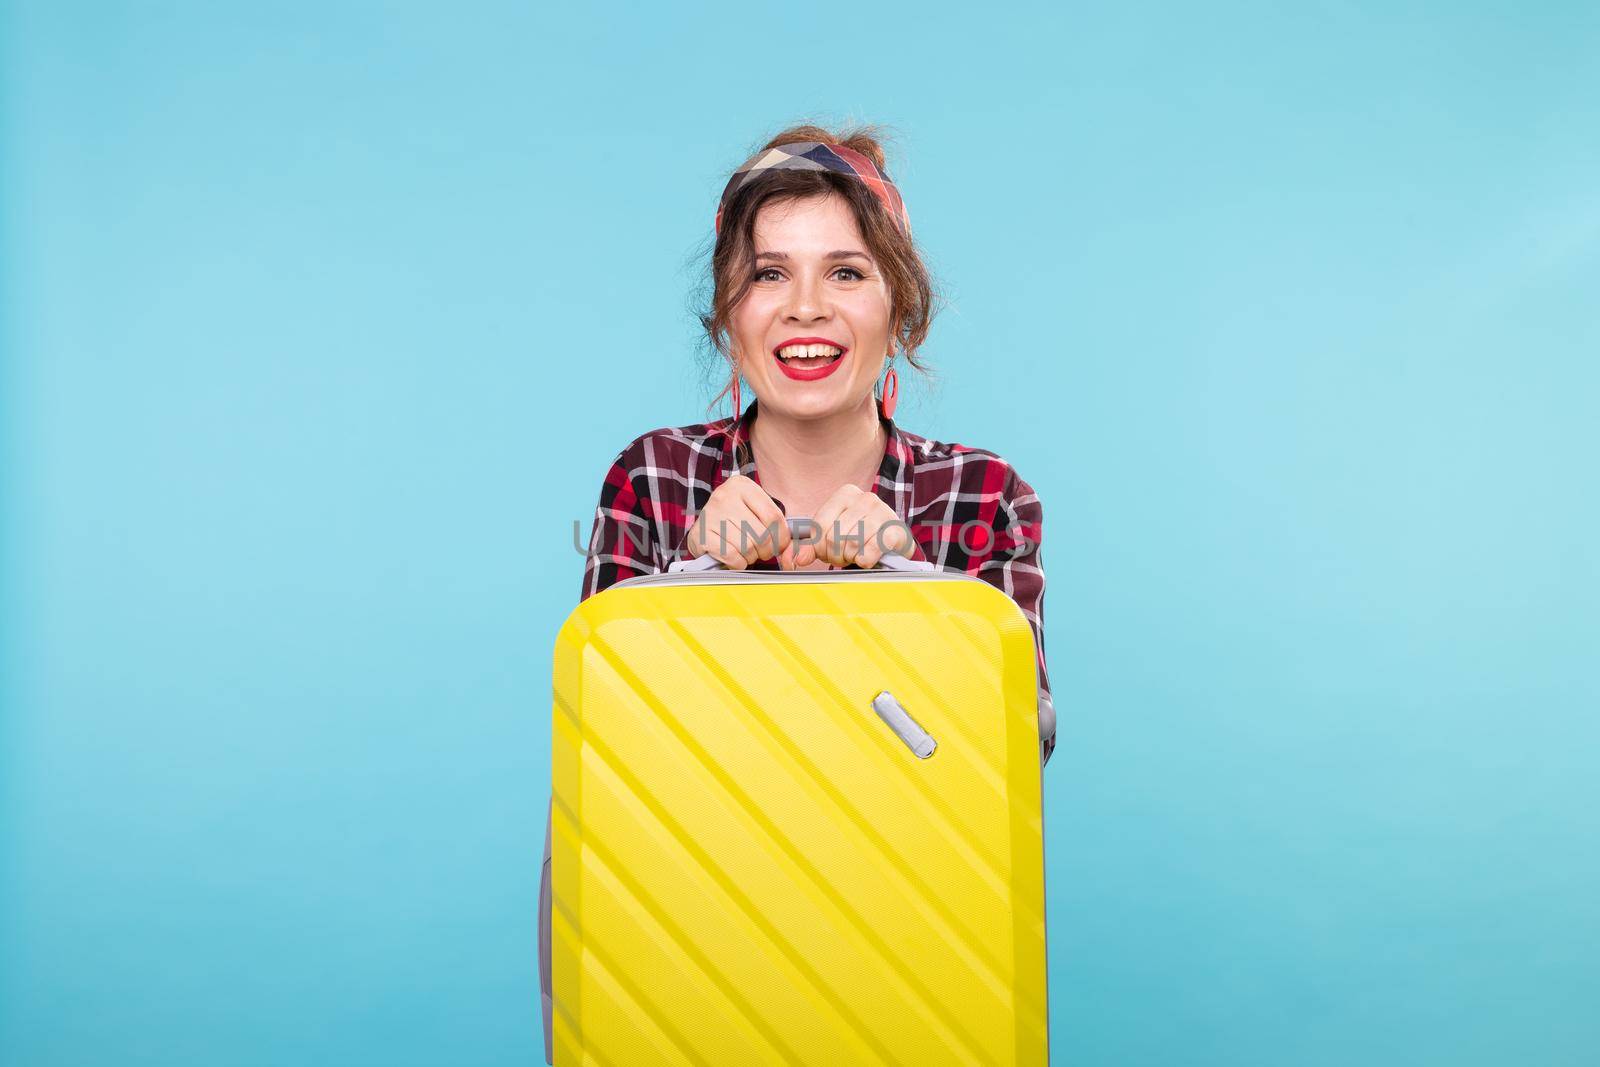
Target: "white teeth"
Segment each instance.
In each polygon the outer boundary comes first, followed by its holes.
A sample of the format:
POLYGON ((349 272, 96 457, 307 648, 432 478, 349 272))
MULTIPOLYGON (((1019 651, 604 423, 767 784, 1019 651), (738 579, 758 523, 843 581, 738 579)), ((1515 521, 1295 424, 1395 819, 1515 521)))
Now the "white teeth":
POLYGON ((821 357, 833 357, 842 355, 842 349, 828 344, 801 344, 787 346, 778 350, 779 357, 786 359, 799 359, 821 357))

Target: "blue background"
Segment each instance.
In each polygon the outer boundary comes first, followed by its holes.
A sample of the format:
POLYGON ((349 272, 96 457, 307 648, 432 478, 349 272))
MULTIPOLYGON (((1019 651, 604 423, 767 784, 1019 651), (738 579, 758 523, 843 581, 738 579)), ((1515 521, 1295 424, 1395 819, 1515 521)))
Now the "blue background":
POLYGON ((1047 780, 1052 1036, 1061 1064, 1592 1064, 1600 1043, 1600 621, 1600 432, 1600 7, 1581 3, 1128 4, 1023 10, 915 5, 538 11, 537 6, 86 4, 32 2, 0 14, 0 330, 3 463, 0 622, 0 1062, 44 1064, 531 1064, 538 1060, 534 903, 548 773, 550 647, 581 589, 573 521, 586 532, 606 464, 637 433, 705 418, 713 388, 688 312, 723 178, 766 134, 801 118, 889 122, 902 136, 890 163, 950 303, 925 350, 942 381, 904 380, 904 426, 1007 455, 1044 498, 1047 644, 1063 731, 1047 780))

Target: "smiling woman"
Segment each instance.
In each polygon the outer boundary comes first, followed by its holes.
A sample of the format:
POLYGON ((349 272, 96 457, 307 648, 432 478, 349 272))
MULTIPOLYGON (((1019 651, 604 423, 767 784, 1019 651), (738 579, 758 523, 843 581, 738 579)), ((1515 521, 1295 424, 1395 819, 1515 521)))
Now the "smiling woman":
POLYGON ((890 552, 977 577, 1000 588, 1018 604, 1034 633, 1042 702, 1050 701, 1043 640, 1042 506, 1035 491, 1004 458, 983 448, 930 440, 899 427, 893 420, 898 392, 897 355, 920 373, 929 373, 917 353, 929 333, 935 303, 930 276, 913 241, 908 211, 886 168, 880 141, 871 127, 840 133, 804 124, 777 134, 731 174, 715 215, 711 306, 700 315, 707 339, 728 368, 728 382, 716 399, 732 394, 732 414, 710 422, 657 429, 635 438, 611 461, 595 512, 580 600, 628 577, 659 572, 681 558, 710 555, 731 569, 796 570, 873 567, 890 552), (812 540, 791 537, 785 518, 809 516, 820 531, 812 540), (756 396, 742 406, 741 380, 756 396))
MULTIPOLYGON (((653 430, 634 439, 611 462, 596 507, 580 601, 627 579, 659 573, 686 557, 710 557, 733 570, 871 569, 882 562, 913 568, 890 554, 988 582, 1014 600, 1032 630, 1041 761, 1054 747, 1054 716, 1043 649, 1042 508, 1037 494, 1009 463, 990 450, 927 439, 896 426, 897 357, 926 374, 916 352, 929 333, 934 291, 912 240, 908 215, 870 130, 836 135, 814 125, 781 132, 733 173, 716 214, 711 307, 701 316, 708 340, 728 366, 732 413, 715 421, 653 430), (803 516, 814 520, 812 537, 794 536, 787 520, 803 516), (741 380, 756 396, 742 407, 741 380)), ((557 1002, 550 950, 555 902, 548 830, 541 893, 541 971, 547 1056, 552 1053, 557 1002)), ((920 729, 885 690, 891 710, 913 735, 920 729)), ((953 695, 969 723, 983 720, 977 708, 953 695)), ((926 734, 927 747, 906 742, 920 760, 937 747, 926 734)), ((584 926, 566 915, 571 938, 584 926)), ((579 893, 569 881, 567 908, 579 893)), ((583 985, 569 969, 569 990, 583 985)), ((945 767, 969 756, 945 756, 945 767)), ((847 867, 836 853, 827 864, 847 867)))

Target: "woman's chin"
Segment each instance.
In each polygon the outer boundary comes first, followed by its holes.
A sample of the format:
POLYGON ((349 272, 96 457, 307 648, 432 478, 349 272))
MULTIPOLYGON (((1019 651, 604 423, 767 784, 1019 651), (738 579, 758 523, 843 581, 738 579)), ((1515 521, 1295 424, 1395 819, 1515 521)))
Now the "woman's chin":
POLYGON ((814 386, 800 389, 785 389, 780 387, 770 401, 763 399, 762 404, 763 410, 773 410, 792 417, 812 419, 847 413, 855 409, 859 404, 848 393, 836 388, 821 389, 814 386))

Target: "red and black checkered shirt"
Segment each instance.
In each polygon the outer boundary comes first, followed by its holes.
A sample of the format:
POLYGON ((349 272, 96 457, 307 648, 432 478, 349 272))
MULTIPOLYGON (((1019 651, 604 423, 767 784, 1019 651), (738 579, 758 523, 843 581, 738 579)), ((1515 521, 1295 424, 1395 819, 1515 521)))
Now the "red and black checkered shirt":
MULTIPOLYGON (((987 581, 1015 599, 1035 636, 1040 692, 1050 696, 1043 637, 1042 505, 1036 493, 1004 458, 984 449, 929 440, 901 429, 883 416, 880 401, 879 414, 889 437, 874 489, 908 527, 916 543, 910 557, 987 581)), ((714 489, 736 473, 760 483, 748 439, 759 402, 752 400, 736 424, 731 415, 712 422, 653 430, 634 439, 614 459, 602 486, 590 537, 581 601, 630 576, 663 572, 670 563, 688 556, 683 544, 714 489)), ((750 570, 778 570, 777 559, 751 563, 750 570)))

